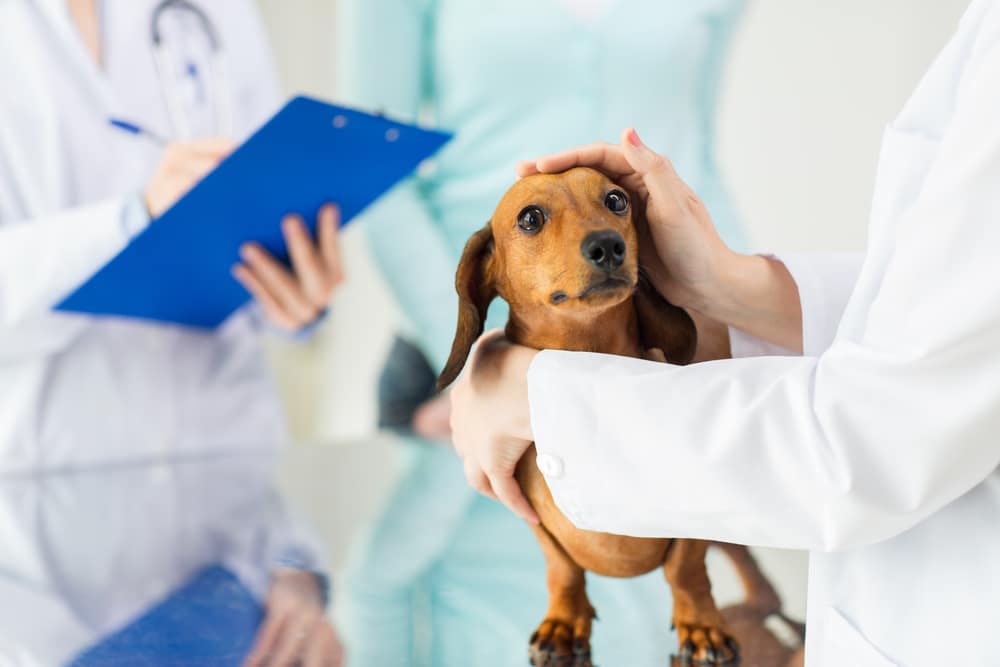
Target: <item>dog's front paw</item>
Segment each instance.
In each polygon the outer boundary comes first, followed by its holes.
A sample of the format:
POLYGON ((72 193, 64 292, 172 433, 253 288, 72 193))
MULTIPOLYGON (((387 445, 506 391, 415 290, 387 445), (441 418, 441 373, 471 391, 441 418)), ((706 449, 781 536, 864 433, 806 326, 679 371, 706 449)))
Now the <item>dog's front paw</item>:
POLYGON ((739 646, 735 639, 722 627, 716 627, 677 623, 678 642, 680 647, 679 664, 685 667, 693 665, 704 665, 734 667, 739 666, 739 646))
POLYGON ((531 638, 529 649, 530 664, 535 667, 593 667, 589 639, 589 618, 570 623, 556 619, 545 619, 531 638))

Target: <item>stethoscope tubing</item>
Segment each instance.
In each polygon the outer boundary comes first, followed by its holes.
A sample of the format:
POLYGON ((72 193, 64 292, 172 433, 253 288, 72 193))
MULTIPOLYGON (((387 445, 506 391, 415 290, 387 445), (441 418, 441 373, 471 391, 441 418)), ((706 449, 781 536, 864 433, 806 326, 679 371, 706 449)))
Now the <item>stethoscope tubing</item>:
POLYGON ((175 10, 187 12, 196 19, 207 37, 211 51, 208 76, 211 82, 214 129, 217 136, 233 137, 233 123, 227 63, 222 42, 216 27, 204 11, 188 0, 161 0, 154 9, 151 16, 150 33, 153 49, 154 60, 174 140, 189 140, 193 138, 193 129, 177 90, 176 83, 178 79, 175 64, 161 29, 161 21, 166 11, 175 10))

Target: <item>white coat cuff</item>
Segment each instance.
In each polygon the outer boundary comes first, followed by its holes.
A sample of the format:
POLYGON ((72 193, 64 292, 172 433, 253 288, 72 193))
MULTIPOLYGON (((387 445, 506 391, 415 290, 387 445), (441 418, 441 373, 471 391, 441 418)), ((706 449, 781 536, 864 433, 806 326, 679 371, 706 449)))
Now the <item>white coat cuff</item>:
MULTIPOLYGON (((621 520, 614 520, 624 500, 617 492, 621 487, 613 484, 607 473, 616 467, 614 459, 620 454, 595 442, 594 434, 603 429, 598 420, 608 417, 595 411, 572 410, 572 418, 566 419, 567 390, 575 395, 570 400, 577 403, 587 401, 589 378, 599 377, 603 364, 637 361, 598 354, 545 350, 536 355, 528 371, 528 385, 531 423, 537 454, 537 464, 546 481, 558 508, 578 529, 603 530, 600 526, 621 525, 621 520)), ((667 364, 655 364, 659 372, 669 369, 667 364)))
POLYGON ((801 303, 803 328, 803 356, 819 356, 832 345, 861 267, 862 255, 854 253, 832 253, 811 253, 779 255, 775 257, 784 264, 796 283, 801 303))
POLYGON ((769 356, 798 356, 798 354, 788 349, 760 339, 733 327, 729 327, 730 350, 732 358, 739 358, 769 356))
POLYGON ((131 240, 146 228, 152 220, 147 209, 144 197, 139 191, 125 200, 122 212, 122 217, 121 221, 127 239, 131 240))

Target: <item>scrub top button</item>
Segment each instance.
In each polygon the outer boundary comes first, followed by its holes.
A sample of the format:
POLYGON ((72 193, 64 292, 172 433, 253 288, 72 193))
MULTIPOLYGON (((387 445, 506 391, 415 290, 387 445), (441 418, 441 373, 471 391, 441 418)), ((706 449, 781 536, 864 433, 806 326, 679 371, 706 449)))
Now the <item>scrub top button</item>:
POLYGON ((558 479, 562 477, 564 472, 564 468, 562 460, 554 455, 546 454, 538 454, 536 461, 539 471, 547 478, 558 479))

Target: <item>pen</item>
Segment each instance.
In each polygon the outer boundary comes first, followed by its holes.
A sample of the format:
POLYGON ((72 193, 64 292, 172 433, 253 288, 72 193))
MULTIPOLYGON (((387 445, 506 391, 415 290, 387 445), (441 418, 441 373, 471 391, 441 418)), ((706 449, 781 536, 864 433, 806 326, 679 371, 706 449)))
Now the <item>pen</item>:
POLYGON ((160 135, 133 123, 121 119, 113 118, 109 118, 109 124, 118 129, 138 137, 144 137, 161 146, 167 145, 168 141, 160 135))

